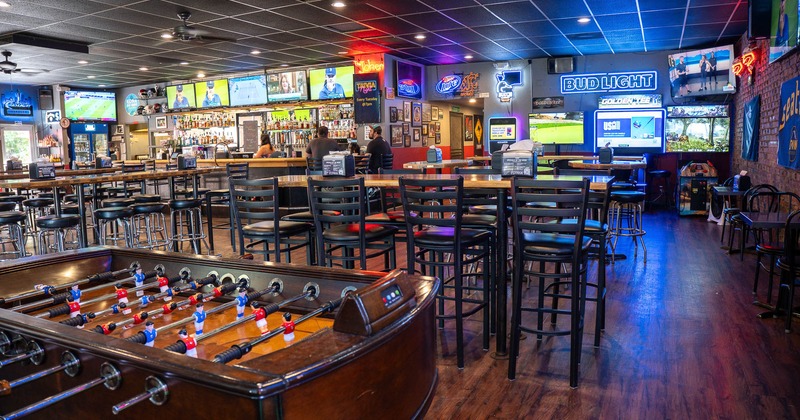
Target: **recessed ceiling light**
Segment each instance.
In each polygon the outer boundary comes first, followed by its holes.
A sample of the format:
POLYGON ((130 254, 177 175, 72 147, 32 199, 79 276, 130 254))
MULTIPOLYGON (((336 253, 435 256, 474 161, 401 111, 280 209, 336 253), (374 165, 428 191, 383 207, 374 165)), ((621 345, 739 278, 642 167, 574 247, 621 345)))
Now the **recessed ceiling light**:
POLYGON ((346 6, 346 5, 344 2, 340 1, 336 1, 331 4, 334 7, 338 8, 342 8, 346 6))
POLYGON ((591 21, 591 19, 587 17, 582 17, 577 20, 579 24, 580 23, 587 23, 591 21))
POLYGON ((337 54, 341 55, 345 55, 349 53, 346 51, 338 51, 337 54))
POLYGON ((204 78, 207 76, 204 73, 200 72, 197 75, 198 78, 204 78))
POLYGON ((95 77, 94 75, 90 75, 86 77, 89 79, 94 79, 95 77))
POLYGON ((468 102, 471 103, 475 103, 478 101, 474 98, 470 98, 468 102))
POLYGON ((0 1, 0 7, 6 8, 11 6, 10 5, 10 4, 4 1, 0 1))
POLYGON ((147 71, 150 70, 146 67, 140 67, 139 70, 142 71, 147 71))
POLYGON ((469 60, 475 58, 471 55, 467 55, 463 57, 465 58, 463 59, 465 59, 469 60))
POLYGON ((258 50, 253 50, 252 49, 251 54, 256 55, 258 55, 262 52, 258 50))
POLYGON ((106 87, 106 85, 104 84, 100 84, 97 86, 102 87, 106 87))
POLYGON ((169 33, 162 33, 160 36, 161 38, 166 39, 172 39, 173 37, 173 35, 169 33))
POLYGON ((187 65, 190 63, 186 61, 183 61, 178 64, 183 65, 187 65))
POLYGON ((426 39, 426 35, 422 34, 418 34, 414 36, 415 39, 420 40, 426 39))
POLYGON ((78 64, 88 64, 88 61, 84 60, 80 60, 79 59, 78 64))
POLYGON ((290 65, 286 64, 281 64, 280 67, 287 67, 290 65))

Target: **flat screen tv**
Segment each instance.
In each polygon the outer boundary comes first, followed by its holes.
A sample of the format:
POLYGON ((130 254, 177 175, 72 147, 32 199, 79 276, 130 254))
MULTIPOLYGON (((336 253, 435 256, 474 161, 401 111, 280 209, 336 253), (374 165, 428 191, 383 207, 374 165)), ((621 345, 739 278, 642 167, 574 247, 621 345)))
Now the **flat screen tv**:
POLYGON ((565 112, 563 113, 537 113, 529 114, 528 119, 529 134, 532 141, 549 145, 572 144, 584 144, 584 116, 583 112, 565 112))
POLYGON ((672 97, 676 98, 726 94, 736 93, 736 78, 733 72, 733 46, 729 45, 673 54, 668 56, 670 86, 672 97))
POLYGON ((237 106, 258 105, 267 103, 268 99, 267 96, 266 75, 262 74, 260 75, 247 76, 228 79, 229 94, 230 106, 237 106))
MULTIPOLYGON (((291 101, 304 100, 308 100, 308 93, 306 72, 303 70, 299 71, 294 71, 278 73, 271 73, 267 75, 268 101, 273 102, 291 101)), ((336 77, 338 80, 339 76, 337 73, 336 77)))
POLYGON ((800 8, 798 4, 798 0, 772 0, 772 8, 771 31, 769 53, 769 62, 771 63, 779 59, 797 46, 799 33, 798 32, 798 16, 800 13, 800 8))
POLYGON ((199 82, 195 83, 195 89, 197 108, 212 108, 226 106, 230 105, 229 97, 228 80, 226 79, 219 79, 217 80, 212 80, 199 82))
POLYGON ((91 91, 66 91, 64 94, 65 117, 71 120, 78 121, 117 121, 116 108, 116 98, 114 92, 91 91))
POLYGON ((667 107, 666 134, 666 152, 730 152, 730 119, 727 105, 706 105, 704 106, 675 106, 667 107))
POLYGON ((661 109, 651 109, 653 110, 595 111, 595 149, 607 146, 614 148, 614 154, 622 156, 637 156, 646 153, 661 153, 664 148, 664 127, 665 111, 661 109))
POLYGON ((166 90, 169 109, 183 109, 196 108, 194 85, 188 82, 187 84, 167 86, 166 90))
POLYGON ((350 98, 353 96, 353 82, 354 66, 345 66, 341 67, 330 67, 310 70, 308 75, 309 81, 309 91, 311 100, 320 100, 350 98))
POLYGON ((396 70, 395 75, 396 89, 396 93, 398 97, 414 99, 422 99, 422 66, 400 61, 396 61, 396 70))

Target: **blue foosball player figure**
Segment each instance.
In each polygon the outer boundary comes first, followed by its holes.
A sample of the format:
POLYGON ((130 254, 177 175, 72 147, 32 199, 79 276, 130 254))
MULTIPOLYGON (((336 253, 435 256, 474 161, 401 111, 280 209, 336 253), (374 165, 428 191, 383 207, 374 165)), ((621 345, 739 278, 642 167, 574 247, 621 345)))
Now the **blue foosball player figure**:
POLYGON ((196 310, 193 315, 195 319, 194 325, 196 333, 196 335, 203 335, 204 322, 207 315, 204 309, 204 305, 201 301, 196 304, 196 310))
POLYGON ((153 347, 155 340, 157 336, 157 332, 152 321, 146 321, 144 333, 146 339, 145 346, 153 347))

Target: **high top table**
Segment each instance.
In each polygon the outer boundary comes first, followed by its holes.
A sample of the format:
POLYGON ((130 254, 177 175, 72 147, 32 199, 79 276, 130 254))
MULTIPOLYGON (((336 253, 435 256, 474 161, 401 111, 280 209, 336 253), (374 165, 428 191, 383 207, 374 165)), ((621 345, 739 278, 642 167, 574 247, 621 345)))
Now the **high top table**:
MULTIPOLYGON (((498 193, 497 218, 498 222, 497 249, 498 276, 495 280, 497 287, 497 304, 496 352, 493 356, 499 359, 508 358, 507 343, 507 294, 508 274, 506 265, 508 252, 508 228, 506 224, 506 198, 512 185, 512 178, 498 175, 486 175, 468 174, 463 176, 465 189, 496 189, 498 193)), ((365 187, 398 187, 400 176, 405 178, 434 180, 439 179, 456 179, 459 175, 426 174, 424 175, 369 174, 357 176, 364 178, 365 187)), ((279 187, 307 187, 308 177, 317 180, 326 179, 322 176, 289 175, 278 177, 279 187)), ((606 190, 609 186, 614 177, 590 176, 590 188, 594 190, 606 190)), ((561 176, 551 175, 538 175, 536 179, 545 180, 553 180, 578 181, 584 178, 580 176, 565 175, 561 176)), ((335 179, 334 176, 327 179, 335 179)))
POLYGON ((437 174, 441 174, 443 168, 451 168, 471 166, 473 162, 471 159, 452 159, 450 160, 443 160, 439 162, 433 163, 425 161, 408 162, 403 165, 403 168, 408 169, 435 169, 437 174))

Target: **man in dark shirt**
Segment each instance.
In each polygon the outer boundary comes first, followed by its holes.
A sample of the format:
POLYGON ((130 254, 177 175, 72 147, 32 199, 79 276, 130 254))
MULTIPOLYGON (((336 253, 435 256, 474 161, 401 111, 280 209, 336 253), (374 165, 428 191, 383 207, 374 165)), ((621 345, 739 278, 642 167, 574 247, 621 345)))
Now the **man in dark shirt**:
POLYGON ((382 136, 382 128, 379 126, 375 126, 372 130, 370 134, 371 141, 368 143, 366 152, 370 154, 369 166, 370 173, 377 174, 380 167, 382 166, 383 156, 392 154, 391 148, 382 136))
POLYGON ((339 150, 338 143, 333 139, 328 138, 328 128, 322 125, 318 130, 318 137, 310 141, 306 151, 307 157, 321 160, 323 156, 330 154, 330 152, 339 150))

